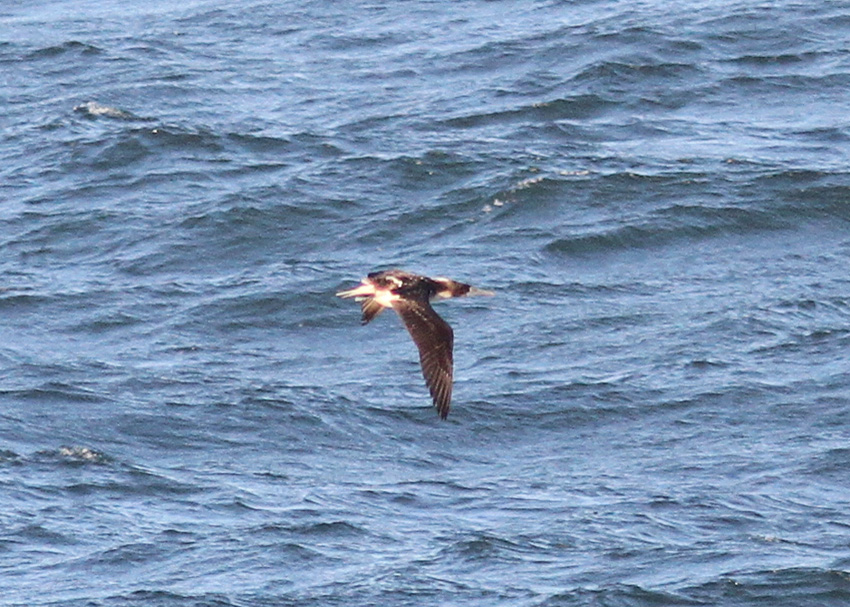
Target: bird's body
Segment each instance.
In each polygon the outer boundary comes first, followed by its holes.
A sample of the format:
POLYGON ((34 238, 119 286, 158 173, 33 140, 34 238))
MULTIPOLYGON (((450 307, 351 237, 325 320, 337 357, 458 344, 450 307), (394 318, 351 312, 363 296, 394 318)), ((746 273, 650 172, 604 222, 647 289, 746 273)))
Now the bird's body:
POLYGON ((421 367, 435 406, 443 420, 448 416, 452 393, 453 371, 453 330, 433 309, 430 304, 431 300, 473 295, 492 295, 492 293, 442 277, 430 278, 399 270, 370 273, 358 287, 336 293, 339 297, 356 299, 361 302, 362 324, 367 324, 386 308, 393 308, 403 321, 419 351, 421 367))

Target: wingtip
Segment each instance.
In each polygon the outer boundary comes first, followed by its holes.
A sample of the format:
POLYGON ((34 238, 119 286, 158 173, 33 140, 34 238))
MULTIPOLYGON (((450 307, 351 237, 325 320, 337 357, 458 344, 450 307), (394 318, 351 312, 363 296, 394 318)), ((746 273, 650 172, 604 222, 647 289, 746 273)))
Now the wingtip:
POLYGON ((433 403, 441 419, 445 420, 448 416, 451 405, 451 397, 452 387, 450 382, 448 385, 443 384, 438 387, 437 385, 431 388, 433 403))
POLYGON ((448 396, 444 395, 435 397, 433 403, 436 408, 440 418, 443 420, 447 419, 450 411, 451 405, 451 397, 450 392, 448 396))

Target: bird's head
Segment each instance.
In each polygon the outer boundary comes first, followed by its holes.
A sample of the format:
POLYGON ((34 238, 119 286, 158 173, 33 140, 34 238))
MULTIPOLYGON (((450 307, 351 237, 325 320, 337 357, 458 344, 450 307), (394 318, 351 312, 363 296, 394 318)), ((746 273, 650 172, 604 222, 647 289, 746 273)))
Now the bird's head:
POLYGON ((437 277, 432 279, 436 285, 436 289, 433 297, 443 299, 467 296, 493 296, 494 292, 474 287, 468 284, 459 282, 443 277, 437 277))

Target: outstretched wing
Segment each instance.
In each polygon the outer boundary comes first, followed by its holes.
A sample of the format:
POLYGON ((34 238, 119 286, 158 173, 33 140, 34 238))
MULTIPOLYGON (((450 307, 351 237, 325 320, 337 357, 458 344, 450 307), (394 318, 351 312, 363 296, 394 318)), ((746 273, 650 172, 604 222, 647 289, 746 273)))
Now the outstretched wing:
POLYGON ((453 332, 450 326, 437 314, 426 300, 413 300, 399 299, 392 304, 404 323, 419 351, 422 371, 435 405, 441 418, 445 419, 449 412, 452 392, 453 370, 453 332))

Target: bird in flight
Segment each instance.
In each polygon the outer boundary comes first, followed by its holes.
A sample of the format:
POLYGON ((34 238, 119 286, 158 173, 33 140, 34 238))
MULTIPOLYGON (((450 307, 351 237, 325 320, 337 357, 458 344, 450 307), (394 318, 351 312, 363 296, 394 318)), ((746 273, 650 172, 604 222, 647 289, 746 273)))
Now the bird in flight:
POLYGON ((393 308, 401 318, 418 349, 423 374, 440 417, 445 420, 449 413, 453 381, 453 330, 432 308, 430 302, 437 299, 478 295, 493 295, 494 293, 442 277, 430 278, 395 269, 371 273, 355 288, 338 292, 337 296, 344 298, 353 298, 361 303, 363 325, 368 323, 386 308, 393 308))

